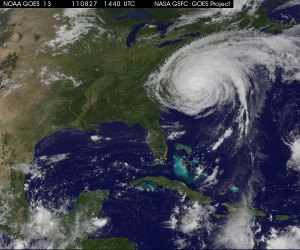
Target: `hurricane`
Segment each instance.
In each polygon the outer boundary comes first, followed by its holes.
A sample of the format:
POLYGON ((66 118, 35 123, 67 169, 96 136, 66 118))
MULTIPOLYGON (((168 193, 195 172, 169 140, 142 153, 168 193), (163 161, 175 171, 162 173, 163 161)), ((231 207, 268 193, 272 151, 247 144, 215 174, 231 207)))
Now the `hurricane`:
POLYGON ((216 111, 222 111, 223 107, 228 107, 232 110, 237 110, 235 120, 239 125, 241 132, 246 134, 252 118, 256 117, 264 98, 264 91, 275 82, 279 74, 282 82, 288 84, 300 78, 300 63, 299 59, 300 51, 299 37, 282 34, 278 35, 268 35, 258 32, 243 31, 237 32, 219 33, 197 40, 177 50, 154 72, 150 75, 145 85, 150 97, 160 102, 164 107, 177 110, 189 116, 204 117, 216 111))

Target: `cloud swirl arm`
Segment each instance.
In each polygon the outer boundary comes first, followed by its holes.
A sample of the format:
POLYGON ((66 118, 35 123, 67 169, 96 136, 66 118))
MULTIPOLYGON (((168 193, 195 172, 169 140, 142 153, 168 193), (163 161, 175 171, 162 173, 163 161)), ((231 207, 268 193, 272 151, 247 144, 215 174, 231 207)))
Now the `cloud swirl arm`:
POLYGON ((149 77, 145 85, 150 97, 159 101, 164 107, 177 110, 187 115, 198 117, 204 117, 216 111, 220 111, 226 106, 237 110, 235 121, 239 123, 241 132, 247 133, 249 123, 251 118, 249 114, 249 100, 253 95, 257 98, 261 98, 259 91, 261 82, 256 81, 255 77, 258 72, 258 68, 262 69, 269 83, 274 83, 278 69, 281 73, 282 81, 287 83, 300 78, 300 56, 299 37, 295 36, 280 35, 272 36, 256 32, 245 31, 241 32, 218 33, 195 41, 188 45, 177 50, 154 72, 149 77))

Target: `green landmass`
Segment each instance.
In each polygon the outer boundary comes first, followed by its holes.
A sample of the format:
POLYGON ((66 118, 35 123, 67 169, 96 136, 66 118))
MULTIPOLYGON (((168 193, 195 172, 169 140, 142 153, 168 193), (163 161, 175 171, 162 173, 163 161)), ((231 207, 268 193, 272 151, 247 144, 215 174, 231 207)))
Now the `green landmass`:
POLYGON ((236 213, 239 209, 248 209, 251 214, 257 217, 264 217, 267 215, 262 211, 258 210, 250 206, 241 204, 239 203, 234 204, 228 203, 224 203, 222 204, 228 208, 228 212, 232 214, 232 213, 236 213))
POLYGON ((73 210, 66 215, 61 217, 60 219, 64 228, 66 229, 67 233, 72 233, 72 230, 75 226, 79 228, 83 228, 80 230, 84 230, 84 223, 91 220, 92 218, 97 217, 102 209, 102 206, 103 202, 107 197, 109 193, 107 190, 94 190, 96 191, 91 191, 83 193, 78 197, 76 204, 73 210), (78 225, 73 225, 76 223, 78 225))
POLYGON ((15 198, 16 196, 15 202, 15 206, 16 206, 15 210, 18 210, 14 213, 14 218, 15 220, 18 213, 20 223, 21 222, 24 222, 28 220, 29 212, 29 204, 25 196, 24 185, 25 180, 25 176, 23 173, 16 171, 12 170, 11 173, 11 183, 12 191, 15 198))
POLYGON ((248 205, 246 205, 239 203, 231 204, 233 203, 223 203, 222 205, 228 208, 226 209, 228 210, 226 214, 221 214, 215 213, 213 216, 219 219, 220 218, 227 218, 239 212, 240 210, 245 209, 252 215, 256 217, 265 217, 266 215, 266 213, 260 210, 254 208, 248 205))
POLYGON ((9 13, 7 12, 5 12, 1 14, 0 23, 0 44, 4 44, 12 34, 11 30, 8 24, 9 17, 9 13))
MULTIPOLYGON (((9 138, 11 143, 17 142, 15 150, 17 155, 24 155, 24 152, 31 152, 36 142, 46 136, 60 128, 67 127, 72 127, 87 130, 93 130, 98 122, 105 122, 122 121, 131 126, 139 124, 149 133, 148 142, 153 152, 158 158, 163 159, 166 154, 166 144, 159 126, 158 120, 160 112, 160 106, 149 99, 143 86, 147 76, 165 55, 158 50, 151 47, 145 48, 142 54, 140 50, 132 51, 122 46, 116 41, 105 41, 94 43, 91 40, 91 53, 83 53, 77 54, 76 51, 83 49, 84 44, 78 45, 72 49, 69 55, 57 56, 56 60, 62 61, 61 66, 66 74, 74 76, 75 78, 85 83, 75 89, 68 81, 60 81, 47 86, 47 93, 44 99, 40 102, 32 106, 28 112, 18 117, 15 130, 20 132, 11 134, 9 138), (104 58, 98 54, 101 50, 108 54, 104 58)), ((21 97, 16 95, 16 99, 21 97)))
POLYGON ((135 249, 135 244, 131 242, 127 239, 123 238, 108 238, 106 239, 87 239, 82 242, 81 245, 83 249, 90 249, 109 250, 131 250, 135 249))
POLYGON ((11 175, 10 185, 11 189, 9 190, 4 189, 0 189, 1 193, 0 194, 0 209, 4 208, 8 205, 9 209, 9 213, 4 213, 0 210, 2 213, 2 222, 0 225, 0 230, 5 233, 13 237, 17 238, 21 236, 21 232, 22 226, 28 222, 29 216, 29 205, 26 199, 23 185, 25 180, 25 175, 17 171, 11 170, 10 177, 11 175))
POLYGON ((284 221, 289 220, 289 216, 285 215, 275 215, 275 220, 278 221, 284 221))
POLYGON ((97 217, 102 209, 103 202, 107 197, 109 193, 107 190, 96 190, 83 193, 78 197, 76 204, 73 210, 69 213, 63 217, 59 218, 64 229, 64 232, 66 236, 74 237, 74 230, 77 229, 76 235, 77 237, 74 242, 70 242, 73 243, 67 247, 68 249, 77 248, 80 246, 84 249, 104 249, 121 250, 134 249, 136 245, 125 238, 103 238, 105 239, 97 238, 87 238, 89 234, 90 226, 89 224, 93 218, 97 217))
POLYGON ((167 189, 173 190, 178 192, 181 196, 186 196, 189 202, 209 203, 213 201, 214 200, 209 197, 205 196, 201 193, 194 191, 186 186, 184 183, 177 181, 173 181, 161 176, 159 177, 146 177, 133 180, 129 185, 134 186, 138 185, 144 181, 145 183, 145 181, 151 184, 152 185, 163 187, 167 189))

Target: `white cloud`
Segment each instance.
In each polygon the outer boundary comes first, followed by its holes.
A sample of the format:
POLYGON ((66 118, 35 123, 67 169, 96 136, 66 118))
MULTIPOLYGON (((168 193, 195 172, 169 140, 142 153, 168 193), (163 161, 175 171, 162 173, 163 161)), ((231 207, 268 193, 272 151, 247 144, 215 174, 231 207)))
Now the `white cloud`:
MULTIPOLYGON (((25 86, 25 84, 19 82, 11 78, 8 78, 1 82, 1 93, 3 97, 5 97, 9 95, 13 90, 21 88, 25 86)), ((3 71, 0 71, 0 78, 1 76, 1 72, 3 71)))
POLYGON ((284 9, 286 8, 295 6, 300 5, 300 4, 299 0, 293 0, 291 1, 290 1, 278 7, 274 10, 272 11, 274 12, 278 10, 284 9))
POLYGON ((31 217, 31 222, 29 225, 30 230, 34 231, 35 234, 43 237, 47 236, 55 231, 57 231, 58 223, 57 219, 54 218, 51 212, 43 207, 39 206, 37 206, 31 217))
POLYGON ((202 187, 207 187, 213 185, 217 179, 216 179, 219 169, 219 168, 217 165, 213 170, 212 174, 211 174, 204 180, 202 184, 204 186, 202 187))
POLYGON ((55 15, 54 17, 59 20, 63 20, 63 25, 56 27, 56 37, 52 40, 49 41, 45 44, 54 49, 59 49, 73 44, 79 40, 85 35, 92 29, 98 30, 98 34, 102 34, 105 30, 97 24, 97 20, 104 21, 99 17, 97 16, 96 9, 86 8, 69 8, 64 10, 61 15, 55 15))
POLYGON ((249 213, 248 209, 244 208, 240 208, 238 212, 232 215, 228 220, 221 232, 215 243, 218 247, 230 249, 252 249, 254 246, 254 234, 251 227, 252 223, 252 217, 249 213))
POLYGON ((226 139, 231 136, 233 131, 232 128, 230 128, 225 131, 225 132, 212 147, 212 150, 215 151, 224 141, 226 139))
POLYGON ((46 85, 58 81, 63 80, 72 82, 73 86, 76 87, 80 86, 82 83, 83 82, 79 80, 74 78, 73 76, 68 76, 61 72, 57 69, 53 71, 49 71, 48 67, 46 66, 45 66, 41 68, 40 76, 41 82, 41 83, 46 85))
POLYGON ((269 249, 299 249, 300 247, 300 228, 295 226, 290 226, 281 231, 277 231, 276 229, 272 228, 271 230, 271 234, 266 241, 268 250, 269 249))
POLYGON ((262 2, 264 0, 234 0, 234 8, 221 8, 209 9, 199 8, 191 10, 190 10, 179 18, 175 24, 176 27, 180 27, 192 24, 193 23, 198 21, 199 19, 208 17, 211 19, 209 23, 216 22, 220 22, 232 17, 237 14, 237 13, 242 11, 244 12, 248 12, 248 14, 253 15, 262 2))
POLYGON ((295 140, 290 146, 291 150, 291 157, 287 164, 288 166, 289 167, 294 169, 300 172, 300 139, 297 139, 299 140, 295 140))
POLYGON ((0 15, 5 12, 11 9, 12 8, 0 8, 0 15))
POLYGON ((16 249, 25 249, 27 245, 27 242, 25 241, 20 240, 16 240, 13 245, 13 248, 16 249))
POLYGON ((64 153, 62 154, 58 154, 50 156, 49 157, 44 155, 45 156, 40 156, 39 158, 44 161, 47 161, 47 164, 50 164, 57 163, 66 159, 68 159, 69 155, 69 153, 64 153))
POLYGON ((186 131, 170 131, 170 132, 167 136, 167 140, 174 140, 178 139, 186 133, 186 131))
POLYGON ((95 142, 103 140, 108 141, 109 141, 113 138, 108 137, 104 137, 97 135, 93 135, 89 138, 91 138, 91 140, 95 142))
POLYGON ((96 218, 98 217, 92 219, 92 224, 97 228, 101 228, 105 226, 108 222, 108 219, 106 218, 96 218))
POLYGON ((215 212, 215 207, 208 205, 203 205, 196 202, 192 205, 188 206, 186 205, 181 208, 177 207, 173 210, 173 213, 170 218, 167 222, 165 222, 166 227, 182 232, 186 234, 190 234, 201 228, 209 232, 212 228, 212 223, 210 222, 210 218, 211 214, 215 212))

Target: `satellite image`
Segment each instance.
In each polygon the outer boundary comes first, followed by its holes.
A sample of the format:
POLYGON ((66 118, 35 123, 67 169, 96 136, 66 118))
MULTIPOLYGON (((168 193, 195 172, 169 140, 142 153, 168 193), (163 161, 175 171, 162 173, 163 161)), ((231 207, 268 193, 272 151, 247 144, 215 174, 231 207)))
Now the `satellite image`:
POLYGON ((234 8, 4 8, 0 8, 0 249, 238 249, 300 249, 300 0, 234 0, 234 8))

